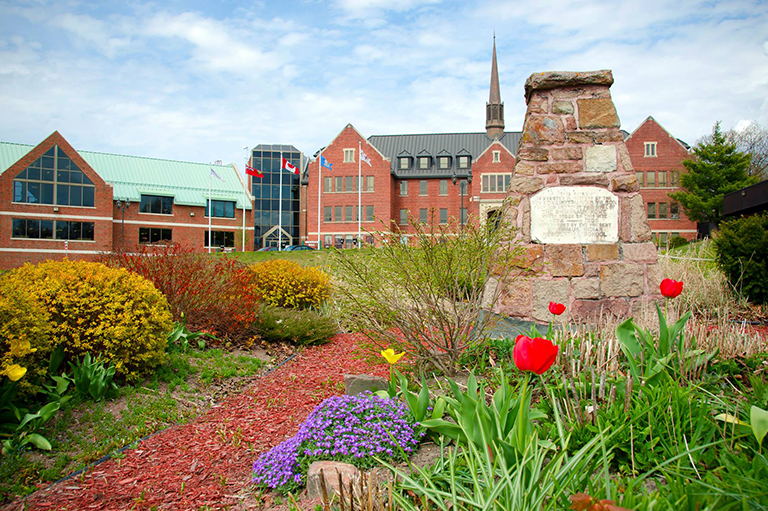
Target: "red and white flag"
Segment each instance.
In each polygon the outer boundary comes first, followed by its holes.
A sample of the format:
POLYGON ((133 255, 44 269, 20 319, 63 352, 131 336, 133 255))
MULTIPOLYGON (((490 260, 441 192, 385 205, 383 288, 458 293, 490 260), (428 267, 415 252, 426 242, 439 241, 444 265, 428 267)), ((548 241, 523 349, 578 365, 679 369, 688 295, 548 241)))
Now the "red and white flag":
POLYGON ((282 168, 291 172, 298 175, 300 173, 298 167, 297 167, 290 163, 287 159, 283 158, 282 163, 282 168))
POLYGON ((260 178, 264 177, 262 172, 246 164, 245 169, 246 174, 260 178))

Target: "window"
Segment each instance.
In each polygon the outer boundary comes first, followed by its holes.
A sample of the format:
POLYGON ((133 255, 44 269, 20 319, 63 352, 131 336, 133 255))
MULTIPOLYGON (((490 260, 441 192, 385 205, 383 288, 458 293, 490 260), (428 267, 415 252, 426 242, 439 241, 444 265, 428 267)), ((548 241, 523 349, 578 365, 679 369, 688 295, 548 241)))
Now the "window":
POLYGON ((468 184, 466 180, 461 180, 463 181, 459 181, 459 193, 462 197, 463 196, 467 195, 467 184, 468 184))
POLYGON ((482 184, 481 193, 491 193, 506 192, 507 189, 511 180, 511 173, 507 174, 484 174, 482 177, 482 184))
POLYGON ((365 208, 365 221, 367 222, 374 221, 374 206, 372 205, 366 205, 365 208))
POLYGON ((461 208, 460 211, 460 222, 462 225, 467 223, 467 209, 465 208, 461 208))
POLYGON ((94 207, 95 186, 90 180, 58 146, 53 146, 46 153, 17 175, 13 182, 13 202, 58 205, 94 207))
POLYGON ((438 165, 440 169, 449 169, 451 166, 451 158, 448 156, 442 156, 438 157, 438 165))
POLYGON ((343 177, 339 176, 335 176, 335 192, 339 192, 343 191, 343 177))
POLYGON ((410 158, 408 157, 400 157, 398 158, 399 164, 399 168, 404 170, 410 168, 410 158))
POLYGON ((430 157, 426 156, 428 157, 420 157, 418 158, 419 164, 419 169, 421 170, 425 170, 430 168, 430 157))
POLYGON ((447 224, 448 222, 448 212, 447 208, 441 208, 439 211, 439 223, 442 224, 447 224))
POLYGON ((56 221, 55 224, 56 239, 63 240, 85 240, 94 241, 94 222, 56 221))
POLYGON ((663 219, 669 218, 668 217, 668 203, 664 202, 662 202, 658 204, 658 218, 663 219))
POLYGON ((355 150, 354 148, 350 149, 349 149, 344 148, 344 153, 343 162, 346 163, 354 162, 355 150))
POLYGON ((334 209, 334 217, 336 222, 341 222, 343 221, 342 212, 342 206, 335 206, 334 209))
POLYGON ((667 245, 668 237, 668 233, 664 232, 659 232, 658 235, 659 246, 665 246, 667 245))
POLYGON ((658 186, 661 187, 667 187, 667 180, 668 172, 666 171, 659 171, 658 174, 658 186))
POLYGON ((324 209, 324 221, 327 222, 331 222, 333 221, 332 212, 332 207, 330 206, 325 206, 324 209))
POLYGON ((645 142, 644 147, 645 145, 645 149, 644 156, 647 157, 656 157, 657 155, 657 142, 645 142))
POLYGON ((679 178, 680 174, 679 171, 671 171, 670 182, 670 186, 673 187, 678 187, 679 185, 679 178))
POLYGON ((326 235, 325 234, 323 247, 328 247, 333 246, 333 236, 331 235, 326 235))
POLYGON ((427 196, 428 194, 428 181, 424 180, 421 180, 419 184, 420 188, 419 193, 420 196, 427 196))
MULTIPOLYGON (((235 218, 235 202, 231 201, 213 200, 211 203, 213 212, 212 217, 225 218, 235 218)), ((208 205, 206 200, 206 206, 205 217, 209 216, 209 210, 208 205)))
POLYGON ((211 231, 211 236, 212 244, 209 245, 208 230, 205 230, 204 235, 204 247, 216 247, 233 248, 235 236, 233 231, 211 231))
POLYGON ((656 203, 652 202, 649 202, 647 208, 648 206, 648 218, 651 219, 655 219, 656 217, 656 203))
POLYGON ((637 171, 636 173, 636 177, 638 182, 639 187, 644 187, 644 181, 645 173, 641 171, 637 171))
POLYGON ((172 240, 172 229, 158 228, 139 227, 139 244, 145 244, 149 243, 153 244, 172 240))
POLYGON ((399 220, 400 225, 407 225, 408 223, 408 210, 406 209, 400 209, 400 222, 399 220))
POLYGON ((408 182, 406 181, 401 181, 400 184, 400 196, 407 196, 408 194, 408 182))
POLYGON ((45 239, 53 239, 54 226, 53 228, 54 221, 50 220, 20 219, 12 219, 12 238, 45 239))
POLYGON ((443 179, 445 180, 440 180, 439 185, 439 194, 442 196, 447 196, 448 194, 448 180, 443 179))
POLYGON ((427 223, 428 221, 428 210, 425 208, 421 208, 419 211, 419 219, 420 223, 427 223))
POLYGON ((468 156, 459 156, 458 159, 458 168, 462 169, 466 169, 469 168, 470 164, 470 157, 468 156))
POLYGON ((345 192, 349 192, 356 191, 355 184, 356 178, 353 176, 346 176, 344 179, 344 190, 345 192))
POLYGON ((362 191, 373 192, 374 190, 374 176, 366 176, 365 179, 365 187, 362 191))
POLYGON ((499 163, 500 161, 500 151, 492 151, 492 155, 493 157, 492 162, 495 163, 499 163))
POLYGON ((326 193, 330 192, 334 192, 333 183, 333 178, 331 177, 326 177, 324 178, 325 186, 325 191, 326 193))
MULTIPOLYGON (((139 207, 139 211, 142 213, 147 213, 168 215, 172 215, 173 198, 169 197, 146 195, 141 195, 141 199, 139 207)), ((214 209, 216 207, 214 202, 214 209)))
POLYGON ((648 172, 646 173, 647 183, 647 187, 652 188, 656 187, 656 172, 648 172))
POLYGON ((354 207, 352 206, 345 206, 344 209, 344 213, 345 213, 344 217, 344 221, 347 222, 352 222, 353 220, 353 213, 354 207))
POLYGON ((675 220, 679 219, 679 204, 673 201, 670 205, 670 218, 675 220))

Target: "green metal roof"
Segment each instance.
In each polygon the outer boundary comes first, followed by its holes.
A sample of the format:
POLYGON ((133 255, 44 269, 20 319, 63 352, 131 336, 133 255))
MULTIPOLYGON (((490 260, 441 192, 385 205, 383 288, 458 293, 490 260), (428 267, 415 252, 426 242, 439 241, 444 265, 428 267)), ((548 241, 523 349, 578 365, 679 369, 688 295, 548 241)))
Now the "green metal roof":
MULTIPOLYGON (((209 194, 209 181, 213 199, 235 201, 238 209, 243 207, 244 182, 234 164, 223 165, 187 162, 83 151, 78 151, 79 155, 107 182, 113 185, 113 199, 127 199, 138 202, 142 193, 148 195, 153 193, 164 196, 174 196, 174 204, 204 207, 209 194), (210 175, 211 168, 222 178, 223 182, 210 175)), ((0 173, 4 172, 36 146, 32 145, 0 142, 0 173)), ((251 210, 250 200, 246 200, 245 208, 251 210)))

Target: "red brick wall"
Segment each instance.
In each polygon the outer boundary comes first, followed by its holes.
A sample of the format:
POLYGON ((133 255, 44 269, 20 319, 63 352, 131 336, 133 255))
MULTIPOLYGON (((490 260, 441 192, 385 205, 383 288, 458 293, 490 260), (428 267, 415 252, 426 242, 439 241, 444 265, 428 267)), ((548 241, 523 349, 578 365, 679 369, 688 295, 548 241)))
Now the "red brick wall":
POLYGON ((55 132, 26 155, 0 175, 0 268, 7 269, 20 266, 27 262, 36 263, 51 259, 60 260, 66 257, 73 259, 95 259, 99 252, 112 250, 111 212, 113 194, 111 185, 105 182, 80 156, 58 132, 55 132), (59 206, 39 204, 13 203, 13 180, 23 170, 54 145, 58 145, 95 185, 94 207, 59 206), (49 239, 44 240, 26 239, 12 239, 12 218, 55 220, 86 221, 94 223, 94 241, 68 241, 49 239))
POLYGON ((472 165, 473 177, 473 181, 471 187, 471 195, 473 199, 473 204, 469 211, 470 215, 480 215, 480 205, 485 201, 496 203, 504 200, 507 196, 507 192, 482 192, 482 182, 484 174, 512 174, 516 160, 507 148, 503 146, 500 142, 496 141, 491 144, 486 151, 482 153, 472 165), (499 162, 493 162, 493 151, 499 151, 499 162))
MULTIPOLYGON (((649 117, 625 141, 635 172, 643 172, 646 179, 648 173, 656 173, 656 188, 649 188, 641 185, 641 195, 646 206, 649 202, 656 203, 658 218, 658 203, 665 203, 671 204, 673 201, 668 194, 680 188, 670 186, 672 171, 684 172, 683 160, 693 157, 684 146, 671 135, 653 118, 649 117), (656 156, 645 156, 645 142, 656 142, 656 156), (658 187, 658 171, 667 171, 667 187, 658 187)), ((654 234, 675 232, 688 239, 696 238, 696 223, 688 219, 680 208, 680 216, 679 220, 667 219, 655 219, 649 218, 649 224, 654 234)))

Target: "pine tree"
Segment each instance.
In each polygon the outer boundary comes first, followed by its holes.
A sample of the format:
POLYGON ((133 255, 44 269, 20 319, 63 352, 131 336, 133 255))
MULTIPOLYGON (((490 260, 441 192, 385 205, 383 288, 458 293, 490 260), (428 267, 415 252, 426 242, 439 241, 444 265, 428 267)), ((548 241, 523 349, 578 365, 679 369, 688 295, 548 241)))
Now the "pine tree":
POLYGON ((682 191, 669 194, 671 198, 679 202, 688 217, 693 221, 718 223, 722 217, 724 195, 759 182, 758 176, 749 176, 747 171, 751 158, 749 154, 737 152, 736 146, 720 129, 720 121, 714 125, 712 135, 693 148, 696 159, 683 161, 686 171, 679 177, 682 191))

